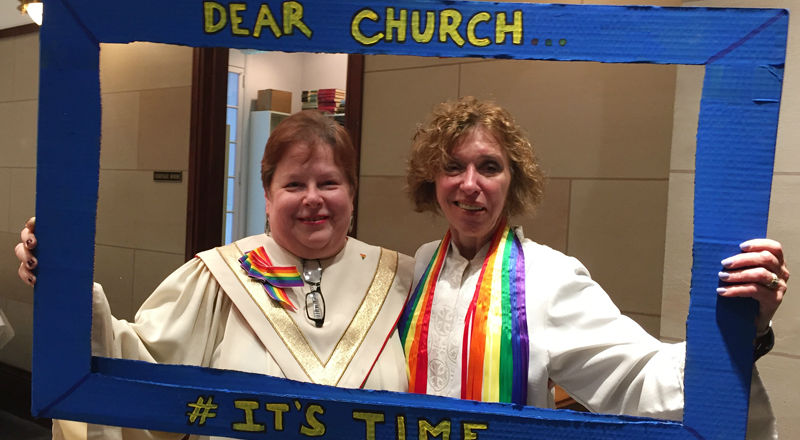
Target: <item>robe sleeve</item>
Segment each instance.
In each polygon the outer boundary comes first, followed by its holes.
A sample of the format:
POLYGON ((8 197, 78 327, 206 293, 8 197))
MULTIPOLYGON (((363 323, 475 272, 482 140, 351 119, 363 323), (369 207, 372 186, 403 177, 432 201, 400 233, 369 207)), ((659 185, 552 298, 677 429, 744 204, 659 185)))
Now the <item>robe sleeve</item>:
MULTIPOLYGON (((674 420, 681 420, 683 416, 684 396, 683 384, 686 343, 663 343, 652 337, 631 319, 621 314, 603 289, 591 279, 587 270, 578 260, 553 251, 547 257, 546 272, 537 277, 540 285, 528 285, 534 291, 539 291, 543 285, 551 284, 545 291, 551 292, 538 316, 544 323, 540 330, 541 336, 532 335, 532 343, 544 344, 548 359, 549 376, 578 401, 593 412, 643 416, 674 420)), ((758 374, 754 369, 751 387, 748 439, 777 438, 775 420, 770 403, 758 374)))
POLYGON ((215 348, 222 337, 231 303, 203 263, 195 257, 165 279, 144 303, 136 314, 134 323, 114 318, 102 288, 99 284, 94 284, 93 295, 92 350, 93 355, 161 363, 209 366, 215 348))
MULTIPOLYGON (((230 306, 230 302, 213 277, 199 259, 195 258, 182 266, 162 282, 140 308, 133 322, 117 319, 113 316, 102 286, 96 282, 93 287, 92 336, 92 353, 96 356, 131 359, 151 362, 208 366, 214 349, 222 337, 230 306)), ((183 434, 168 433, 89 424, 54 419, 53 438, 67 440, 151 440, 177 440, 183 438, 183 434)))
MULTIPOLYGON (((636 323, 622 314, 599 285, 591 279, 585 268, 576 259, 554 252, 549 257, 547 276, 539 278, 544 285, 551 284, 543 292, 548 295, 541 320, 544 326, 540 331, 541 336, 531 335, 535 342, 545 345, 548 361, 550 377, 579 402, 593 412, 650 416, 676 420, 682 418, 683 398, 683 371, 685 348, 682 344, 668 344, 660 342, 648 334, 636 323)), ((543 287, 535 284, 528 287, 535 292, 543 287)))

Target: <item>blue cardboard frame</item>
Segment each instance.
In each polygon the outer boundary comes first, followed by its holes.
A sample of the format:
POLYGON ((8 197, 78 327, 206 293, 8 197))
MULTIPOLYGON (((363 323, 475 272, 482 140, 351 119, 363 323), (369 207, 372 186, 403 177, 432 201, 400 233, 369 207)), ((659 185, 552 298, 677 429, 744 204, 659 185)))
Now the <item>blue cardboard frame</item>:
POLYGON ((37 193, 40 275, 36 286, 32 410, 35 415, 158 430, 249 438, 302 438, 316 436, 322 423, 325 438, 357 437, 361 431, 366 439, 416 437, 424 422, 447 430, 456 438, 580 438, 585 439, 744 438, 752 359, 753 326, 744 325, 755 312, 754 302, 717 297, 719 260, 737 252, 740 240, 765 235, 788 29, 787 10, 588 6, 409 0, 388 1, 326 0, 207 2, 201 0, 135 1, 45 0, 46 21, 42 28, 37 193), (550 60, 705 65, 705 74, 697 137, 692 286, 687 332, 684 420, 680 423, 631 417, 587 414, 389 392, 340 389, 239 372, 91 357, 91 296, 100 142, 99 42, 125 43, 147 41, 205 47, 220 46, 289 51, 487 57, 550 60), (403 42, 399 31, 387 34, 384 20, 390 9, 397 18, 404 11, 432 11, 439 23, 461 23, 433 34, 430 43, 416 41, 410 32, 403 42), (235 429, 246 413, 235 406, 237 401, 256 402, 255 417, 265 424, 265 432, 246 432, 235 429), (256 39, 254 21, 261 4, 273 11, 276 27, 264 26, 256 39), (281 431, 265 403, 286 403, 281 431), (497 30, 497 23, 514 23, 519 13, 520 29, 497 30), (296 17, 294 26, 283 27, 283 10, 296 17), (222 7, 228 21, 217 30, 222 7))

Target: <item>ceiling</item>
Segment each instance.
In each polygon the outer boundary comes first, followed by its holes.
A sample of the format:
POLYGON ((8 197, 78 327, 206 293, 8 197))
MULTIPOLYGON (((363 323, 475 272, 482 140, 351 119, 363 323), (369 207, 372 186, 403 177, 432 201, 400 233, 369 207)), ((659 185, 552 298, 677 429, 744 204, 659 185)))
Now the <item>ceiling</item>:
POLYGON ((28 24, 33 23, 27 15, 23 15, 17 8, 20 4, 18 0, 0 0, 0 29, 5 29, 28 24))

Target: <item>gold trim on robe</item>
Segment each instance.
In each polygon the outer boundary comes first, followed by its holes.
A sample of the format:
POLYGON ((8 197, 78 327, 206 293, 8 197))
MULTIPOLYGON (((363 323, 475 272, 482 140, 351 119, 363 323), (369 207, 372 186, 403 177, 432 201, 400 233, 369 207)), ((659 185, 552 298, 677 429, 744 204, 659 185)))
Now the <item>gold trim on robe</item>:
MULTIPOLYGON (((356 378, 350 377, 347 384, 339 383, 370 332, 386 302, 395 279, 398 263, 398 252, 380 248, 380 254, 376 268, 368 288, 349 325, 342 335, 328 358, 323 361, 311 346, 303 333, 286 310, 268 297, 260 283, 248 277, 241 267, 238 260, 244 253, 235 243, 215 249, 218 255, 230 269, 230 273, 218 277, 212 265, 208 265, 208 255, 201 255, 220 283, 224 286, 222 278, 230 279, 233 274, 241 289, 229 289, 243 291, 251 303, 247 304, 236 303, 244 300, 245 296, 234 293, 223 287, 239 309, 252 308, 252 303, 256 304, 273 331, 264 332, 258 330, 260 323, 253 323, 255 316, 250 314, 248 320, 269 351, 273 353, 273 347, 283 352, 284 348, 275 347, 276 343, 284 347, 291 356, 273 356, 283 371, 297 371, 298 366, 308 378, 304 381, 327 385, 358 387, 367 377, 356 378), (270 333, 274 333, 281 341, 270 341, 270 333), (282 362, 290 362, 289 357, 294 365, 282 365, 282 362)), ((382 344, 393 328, 394 320, 390 327, 382 331, 382 344)), ((368 360, 370 367, 381 351, 382 346, 374 350, 374 357, 368 360)), ((297 380, 304 380, 296 376, 287 373, 287 377, 297 380)), ((366 375, 370 368, 361 368, 366 375)), ((396 319, 397 314, 392 313, 390 319, 396 319)))

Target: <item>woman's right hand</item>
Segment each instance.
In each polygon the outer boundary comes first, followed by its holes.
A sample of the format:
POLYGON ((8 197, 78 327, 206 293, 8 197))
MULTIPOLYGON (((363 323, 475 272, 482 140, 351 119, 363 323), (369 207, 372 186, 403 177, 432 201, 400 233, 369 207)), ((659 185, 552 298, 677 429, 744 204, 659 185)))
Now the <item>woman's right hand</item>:
POLYGON ((31 217, 26 223, 24 228, 21 232, 21 242, 16 245, 15 249, 15 253, 20 262, 18 273, 19 276, 27 285, 34 286, 36 282, 36 277, 34 271, 38 264, 38 261, 34 255, 33 251, 37 245, 37 241, 34 234, 35 226, 35 217, 31 217))

